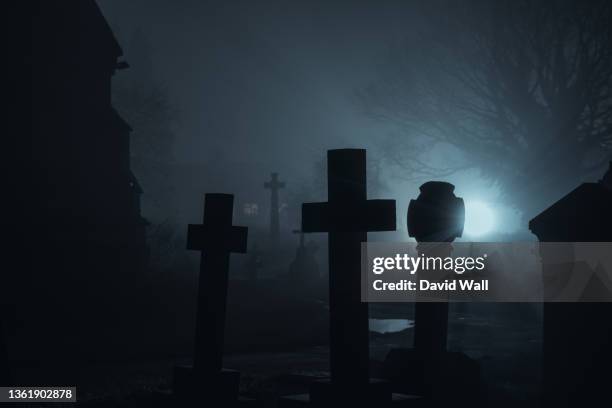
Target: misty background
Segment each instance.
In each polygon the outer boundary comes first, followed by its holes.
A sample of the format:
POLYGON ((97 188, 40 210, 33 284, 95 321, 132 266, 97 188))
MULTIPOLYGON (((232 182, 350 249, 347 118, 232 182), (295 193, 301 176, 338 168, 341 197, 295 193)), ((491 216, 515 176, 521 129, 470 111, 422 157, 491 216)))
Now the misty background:
MULTIPOLYGON (((233 224, 248 226, 248 253, 232 255, 224 347, 226 361, 256 379, 287 373, 287 368, 327 370, 328 298, 326 234, 308 234, 305 247, 298 249, 301 203, 326 200, 325 151, 335 148, 366 148, 368 153, 368 196, 397 200, 397 233, 370 233, 370 241, 406 241, 406 213, 409 200, 418 197, 420 184, 434 179, 453 183, 466 205, 465 241, 534 241, 527 222, 582 182, 599 180, 608 164, 612 143, 612 6, 606 1, 543 0, 539 1, 344 1, 97 1, 113 32, 105 30, 104 21, 79 12, 92 4, 75 1, 39 18, 38 43, 44 50, 37 78, 45 85, 39 92, 39 154, 57 167, 56 173, 40 178, 48 192, 64 187, 67 202, 37 200, 46 212, 66 214, 71 220, 81 196, 88 200, 81 210, 99 226, 114 223, 121 208, 105 204, 121 203, 105 184, 119 166, 125 170, 118 183, 129 193, 131 217, 138 225, 138 252, 126 246, 127 253, 97 243, 107 236, 75 222, 82 232, 72 234, 61 218, 48 220, 47 256, 33 257, 36 274, 16 275, 15 296, 35 323, 25 326, 10 353, 22 360, 23 375, 32 376, 32 354, 61 356, 61 364, 50 364, 49 375, 60 369, 97 389, 92 395, 107 393, 98 367, 87 367, 91 377, 86 379, 64 361, 61 347, 78 367, 92 356, 108 370, 109 385, 118 383, 116 361, 129 365, 138 358, 155 368, 139 367, 151 382, 168 384, 175 361, 191 361, 196 320, 199 251, 186 251, 187 223, 201 224, 204 193, 226 192, 235 195, 233 224), (125 150, 89 152, 106 144, 104 129, 89 129, 90 105, 102 104, 111 109, 108 99, 74 84, 108 84, 108 73, 95 63, 64 75, 74 64, 106 54, 90 44, 83 26, 91 21, 100 22, 102 35, 114 51, 114 34, 125 54, 112 80, 112 105, 132 128, 130 162, 106 164, 108 157, 125 158, 125 150), (270 190, 263 187, 274 171, 287 186, 280 191, 281 242, 269 240, 270 190), (73 329, 38 342, 39 322, 53 326, 40 307, 69 311, 73 329), (73 167, 64 166, 63 149, 74 139, 84 152, 73 167), (57 109, 65 120, 54 129, 65 146, 48 136, 45 122, 57 109), (115 268, 113 261, 138 255, 138 267, 115 268), (49 36, 54 49, 47 49, 46 32, 72 36, 49 36), (70 233, 69 246, 55 238, 70 233), (67 30, 56 30, 58 21, 65 21, 67 30)), ((537 393, 542 345, 542 312, 540 304, 469 304, 450 307, 448 347, 478 361, 496 396, 510 405, 537 393)), ((414 311, 410 305, 369 305, 372 360, 383 361, 390 348, 413 345, 414 311)), ((111 230, 111 242, 126 235, 123 229, 111 230)), ((108 136, 125 140, 128 131, 121 124, 121 133, 108 136)), ((137 378, 126 368, 130 382, 137 378)))
MULTIPOLYGON (((490 50, 525 48, 518 32, 528 33, 533 20, 521 18, 521 7, 532 7, 531 14, 543 22, 538 5, 510 7, 508 2, 489 9, 479 1, 464 7, 445 4, 444 8, 417 2, 392 1, 312 2, 185 1, 181 2, 104 0, 99 4, 123 47, 129 69, 117 73, 114 82, 115 106, 134 128, 132 139, 133 168, 143 187, 143 215, 153 223, 150 233, 200 220, 202 193, 212 191, 235 192, 240 213, 243 205, 256 204, 257 214, 246 219, 250 227, 266 229, 268 220, 269 191, 262 188, 270 172, 277 171, 288 187, 281 191, 281 226, 285 232, 299 227, 300 202, 325 199, 324 159, 327 148, 362 147, 369 150, 369 196, 398 199, 398 229, 405 239, 405 213, 409 199, 417 197, 419 184, 432 179, 451 181, 468 206, 475 201, 486 204, 494 212, 495 224, 487 237, 465 237, 479 240, 532 239, 525 225, 530 218, 581 181, 593 180, 602 174, 609 145, 593 144, 583 151, 591 167, 580 169, 565 165, 568 153, 548 156, 536 166, 522 159, 538 148, 547 153, 564 137, 554 135, 564 126, 547 126, 559 117, 566 117, 571 106, 556 107, 538 95, 533 98, 547 122, 518 116, 511 105, 527 103, 508 99, 507 121, 489 118, 487 108, 460 86, 465 78, 443 74, 465 70, 467 79, 494 81, 496 77, 476 77, 482 72, 495 71, 502 60, 483 60, 474 32, 491 41, 490 50), (486 12, 491 26, 467 23, 486 12), (434 135, 413 119, 417 116, 443 134, 434 135), (492 133, 511 125, 513 134, 503 139, 492 133), (505 141, 505 151, 484 148, 505 141), (554 181, 545 181, 550 173, 560 174, 554 181), (541 177, 546 188, 533 181, 541 177), (491 24, 499 28, 493 36, 491 24), (437 107, 433 111, 423 101, 437 107)), ((547 44, 571 40, 572 33, 556 39, 553 32, 539 39, 547 44)), ((532 80, 516 78, 503 86, 519 89, 532 80)), ((524 69, 518 61, 514 72, 498 73, 500 83, 524 69)), ((572 2, 556 2, 569 13, 572 2)), ((567 72, 568 87, 575 81, 567 72)), ((555 94, 560 106, 566 100, 555 94)), ((563 98, 575 98, 579 93, 571 93, 563 98)), ((569 149, 570 156, 583 153, 569 149)))

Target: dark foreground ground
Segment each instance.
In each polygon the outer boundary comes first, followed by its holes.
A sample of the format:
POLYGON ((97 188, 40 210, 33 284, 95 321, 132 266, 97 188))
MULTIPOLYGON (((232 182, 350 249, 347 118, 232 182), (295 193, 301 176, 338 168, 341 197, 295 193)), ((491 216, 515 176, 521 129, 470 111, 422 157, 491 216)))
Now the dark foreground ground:
MULTIPOLYGON (((519 406, 526 407, 537 406, 538 390, 540 385, 541 333, 537 310, 529 306, 498 305, 487 307, 482 306, 452 307, 448 348, 452 350, 462 351, 481 364, 484 383, 483 398, 488 406, 502 407, 519 406)), ((55 378, 57 385, 77 385, 79 403, 68 406, 114 406, 118 407, 141 406, 154 406, 158 394, 170 394, 173 366, 177 363, 188 363, 188 358, 167 358, 144 359, 137 361, 108 361, 88 364, 80 368, 58 363, 42 367, 22 361, 15 373, 16 384, 23 378, 28 378, 30 382, 39 379, 55 378)), ((239 353, 226 355, 225 366, 242 372, 241 394, 264 401, 269 406, 273 406, 277 396, 305 392, 312 377, 325 377, 328 372, 328 349, 324 346, 314 346, 294 350, 239 353)), ((391 348, 411 346, 414 327, 407 327, 400 331, 389 333, 372 332, 371 343, 372 372, 376 375, 381 372, 381 362, 391 348)), ((395 315, 391 306, 375 307, 371 314, 377 318, 396 318, 406 315, 404 311, 395 315)), ((409 321, 403 326, 411 326, 409 321)))

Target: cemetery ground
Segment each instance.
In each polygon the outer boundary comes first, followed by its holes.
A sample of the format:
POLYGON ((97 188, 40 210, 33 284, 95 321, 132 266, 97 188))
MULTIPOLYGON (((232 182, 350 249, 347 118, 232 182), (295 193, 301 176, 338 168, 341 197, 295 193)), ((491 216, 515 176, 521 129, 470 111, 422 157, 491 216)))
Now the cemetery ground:
MULTIPOLYGON (((474 304, 466 306, 451 305, 448 350, 461 350, 481 364, 485 388, 486 406, 505 407, 520 405, 524 407, 537 406, 538 390, 540 386, 541 356, 541 321, 535 305, 503 304, 474 304)), ((243 396, 254 397, 267 402, 266 406, 274 406, 274 400, 280 395, 307 392, 312 377, 326 377, 329 367, 326 340, 326 323, 319 326, 317 335, 304 341, 293 336, 289 329, 277 326, 275 342, 266 346, 269 336, 235 338, 238 334, 228 333, 227 343, 229 347, 224 358, 224 366, 238 370, 242 373, 240 392, 243 396)), ((190 357, 186 355, 172 355, 152 354, 138 359, 112 358, 77 367, 69 363, 39 366, 21 363, 15 377, 66 379, 66 383, 75 384, 78 388, 78 403, 69 406, 97 407, 166 406, 163 395, 171 391, 173 366, 177 363, 189 363, 190 357)), ((413 326, 396 332, 384 333, 370 332, 371 369, 373 376, 381 376, 383 358, 391 348, 410 346, 413 340, 413 326)), ((412 305, 378 304, 370 308, 371 318, 386 319, 410 319, 412 305)), ((188 344, 193 336, 185 330, 179 333, 188 344)), ((267 320, 262 315, 261 322, 267 320)), ((567 328, 571 331, 571 321, 567 328)))

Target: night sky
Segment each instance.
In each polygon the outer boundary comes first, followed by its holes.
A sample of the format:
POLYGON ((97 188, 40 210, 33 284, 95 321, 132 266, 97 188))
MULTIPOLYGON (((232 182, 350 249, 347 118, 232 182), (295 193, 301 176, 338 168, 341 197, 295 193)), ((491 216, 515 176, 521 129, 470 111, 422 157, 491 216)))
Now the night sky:
MULTIPOLYGON (((200 162, 211 152, 226 154, 246 163, 266 162, 271 168, 279 168, 291 173, 303 171, 305 161, 320 156, 323 149, 350 146, 370 146, 375 144, 375 134, 385 130, 362 116, 353 94, 356 89, 375 78, 377 67, 387 51, 388 45, 399 34, 408 9, 387 1, 382 7, 372 2, 351 2, 350 8, 341 2, 285 2, 185 1, 180 3, 159 1, 101 1, 100 6, 120 38, 140 29, 151 45, 154 74, 167 88, 171 98, 180 111, 181 120, 176 152, 180 160, 200 162)), ((126 49, 126 60, 130 62, 130 53, 126 49)))

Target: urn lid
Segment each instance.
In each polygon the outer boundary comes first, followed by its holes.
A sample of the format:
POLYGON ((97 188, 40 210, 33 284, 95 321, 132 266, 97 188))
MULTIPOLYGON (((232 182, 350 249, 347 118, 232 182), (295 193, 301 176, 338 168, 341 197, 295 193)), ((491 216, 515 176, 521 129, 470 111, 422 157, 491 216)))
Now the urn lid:
POLYGON ((450 242, 462 235, 464 223, 465 212, 463 199, 455 196, 454 192, 455 186, 447 182, 431 181, 421 185, 419 197, 415 200, 411 200, 409 206, 407 220, 409 236, 413 237, 419 242, 450 242))

